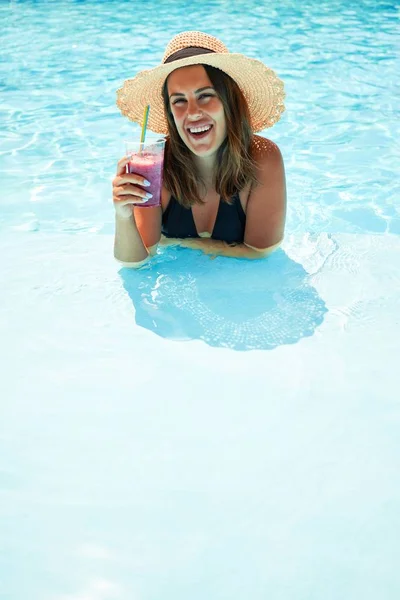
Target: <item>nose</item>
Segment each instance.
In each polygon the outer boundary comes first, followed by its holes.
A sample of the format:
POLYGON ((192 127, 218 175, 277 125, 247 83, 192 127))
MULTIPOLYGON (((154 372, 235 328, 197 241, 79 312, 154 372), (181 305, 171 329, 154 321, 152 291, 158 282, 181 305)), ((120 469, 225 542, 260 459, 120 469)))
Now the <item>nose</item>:
POLYGON ((203 114, 201 110, 198 105, 197 100, 194 98, 190 98, 188 101, 187 109, 187 113, 188 117, 192 120, 197 120, 201 118, 202 118, 203 114))

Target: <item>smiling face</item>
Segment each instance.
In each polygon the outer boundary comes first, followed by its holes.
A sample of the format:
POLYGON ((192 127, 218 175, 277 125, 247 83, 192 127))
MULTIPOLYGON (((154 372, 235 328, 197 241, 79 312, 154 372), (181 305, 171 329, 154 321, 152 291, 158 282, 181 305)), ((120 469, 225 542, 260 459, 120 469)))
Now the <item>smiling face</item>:
POLYGON ((215 154, 225 139, 227 134, 225 116, 223 106, 203 66, 199 64, 174 70, 168 77, 167 88, 169 99, 169 106, 179 135, 187 147, 196 155, 200 157, 209 157, 215 154))

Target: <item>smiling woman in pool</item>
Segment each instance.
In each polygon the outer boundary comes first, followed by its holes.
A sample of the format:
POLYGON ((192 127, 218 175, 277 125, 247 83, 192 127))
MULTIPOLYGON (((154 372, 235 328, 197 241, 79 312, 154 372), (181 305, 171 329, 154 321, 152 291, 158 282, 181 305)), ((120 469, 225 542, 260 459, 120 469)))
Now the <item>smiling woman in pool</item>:
POLYGON ((143 178, 138 175, 125 173, 127 157, 119 161, 116 176, 113 182, 113 199, 116 212, 115 257, 128 266, 142 266, 156 251, 158 244, 177 244, 202 250, 208 254, 250 258, 266 256, 279 246, 283 238, 286 208, 285 176, 282 156, 276 144, 253 133, 274 124, 283 112, 283 84, 272 71, 256 60, 237 54, 231 54, 218 39, 200 32, 185 32, 175 37, 167 47, 162 65, 127 81, 118 93, 118 105, 124 115, 140 123, 144 103, 150 103, 149 128, 154 132, 167 134, 161 207, 143 209, 140 205, 147 201, 143 178))

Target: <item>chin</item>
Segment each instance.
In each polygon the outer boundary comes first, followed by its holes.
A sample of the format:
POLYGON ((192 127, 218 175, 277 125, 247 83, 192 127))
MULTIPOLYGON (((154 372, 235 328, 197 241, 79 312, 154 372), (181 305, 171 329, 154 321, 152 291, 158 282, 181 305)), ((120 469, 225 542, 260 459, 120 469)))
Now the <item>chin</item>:
POLYGON ((207 156, 212 154, 216 151, 214 147, 202 148, 197 148, 190 144, 186 144, 189 149, 195 154, 199 156, 207 156))
POLYGON ((217 153, 223 142, 223 140, 218 142, 214 141, 202 147, 201 145, 197 146, 193 144, 191 144, 189 140, 183 139, 185 144, 191 152, 197 156, 202 157, 206 157, 211 156, 217 153))

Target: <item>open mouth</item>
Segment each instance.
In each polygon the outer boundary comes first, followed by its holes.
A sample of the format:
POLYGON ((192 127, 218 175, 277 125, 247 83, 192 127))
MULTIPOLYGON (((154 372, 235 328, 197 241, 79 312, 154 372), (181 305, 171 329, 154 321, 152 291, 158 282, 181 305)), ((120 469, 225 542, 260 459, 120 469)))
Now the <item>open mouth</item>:
POLYGON ((213 125, 203 125, 205 126, 187 128, 187 131, 191 138, 196 139, 200 139, 204 138, 209 134, 213 127, 213 125))

